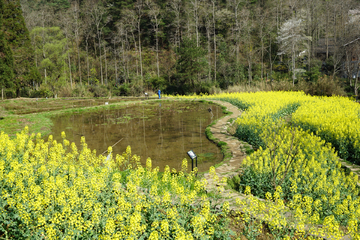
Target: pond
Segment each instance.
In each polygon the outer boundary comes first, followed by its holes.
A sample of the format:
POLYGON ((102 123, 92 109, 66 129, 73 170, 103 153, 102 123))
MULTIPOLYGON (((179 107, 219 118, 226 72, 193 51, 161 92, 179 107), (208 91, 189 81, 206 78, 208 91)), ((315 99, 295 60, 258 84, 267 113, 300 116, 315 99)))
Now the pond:
POLYGON ((181 169, 181 163, 184 158, 188 159, 189 170, 191 167, 191 161, 187 155, 188 150, 192 150, 198 155, 198 167, 199 171, 206 171, 211 166, 222 161, 223 157, 218 147, 207 139, 205 133, 205 128, 213 121, 224 116, 222 109, 217 105, 209 103, 196 102, 192 101, 150 101, 139 104, 134 104, 120 107, 116 109, 104 108, 95 112, 90 112, 67 115, 62 115, 52 119, 54 124, 51 133, 57 141, 61 141, 61 131, 65 131, 67 140, 75 143, 79 147, 81 136, 85 136, 86 141, 90 149, 96 149, 98 154, 105 152, 109 146, 115 145, 113 149, 114 156, 125 152, 127 146, 130 145, 133 153, 141 157, 141 162, 144 166, 147 158, 151 157, 153 167, 159 166, 161 172, 167 164, 172 168, 181 169), (210 113, 208 108, 212 108, 210 113))

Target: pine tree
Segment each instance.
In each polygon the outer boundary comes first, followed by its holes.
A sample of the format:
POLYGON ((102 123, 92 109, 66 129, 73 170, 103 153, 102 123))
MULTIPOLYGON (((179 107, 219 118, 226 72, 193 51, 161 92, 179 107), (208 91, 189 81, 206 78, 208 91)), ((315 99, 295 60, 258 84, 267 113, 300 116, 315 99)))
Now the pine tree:
POLYGON ((20 96, 20 91, 26 87, 28 87, 35 82, 40 82, 40 75, 35 65, 34 56, 34 49, 30 41, 29 32, 26 27, 21 7, 19 0, 4 0, 3 9, 3 22, 2 26, 5 33, 5 37, 9 45, 12 50, 14 59, 14 85, 16 92, 17 96, 20 96))
POLYGON ((196 83, 204 72, 204 69, 206 69, 206 63, 204 60, 205 54, 206 56, 206 51, 201 48, 197 46, 196 40, 187 38, 184 38, 181 43, 180 46, 177 50, 178 54, 178 58, 176 63, 176 67, 177 75, 176 73, 177 87, 179 88, 183 88, 187 86, 189 89, 186 91, 192 92, 194 88, 196 83))
MULTIPOLYGON (((13 57, 12 52, 6 41, 3 30, 1 28, 0 31, 0 86, 1 96, 5 88, 12 88, 13 86, 13 57)), ((3 11, 3 0, 0 0, 0 13, 4 12, 3 11)), ((0 26, 2 26, 3 22, 3 17, 1 13, 0 15, 0 26)))

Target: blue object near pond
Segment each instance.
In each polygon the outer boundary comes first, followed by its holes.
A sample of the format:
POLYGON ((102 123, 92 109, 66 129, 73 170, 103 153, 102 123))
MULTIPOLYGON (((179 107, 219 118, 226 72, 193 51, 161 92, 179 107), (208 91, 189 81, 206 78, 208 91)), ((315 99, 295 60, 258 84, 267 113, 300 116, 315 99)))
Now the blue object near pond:
POLYGON ((161 90, 159 88, 158 93, 159 99, 161 99, 161 90))

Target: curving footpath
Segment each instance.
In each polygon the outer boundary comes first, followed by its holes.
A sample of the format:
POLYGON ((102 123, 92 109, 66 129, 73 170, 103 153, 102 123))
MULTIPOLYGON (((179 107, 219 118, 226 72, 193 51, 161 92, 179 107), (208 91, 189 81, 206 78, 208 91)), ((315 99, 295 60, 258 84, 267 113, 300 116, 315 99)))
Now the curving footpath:
POLYGON ((217 141, 221 141, 226 142, 228 147, 231 152, 232 157, 226 162, 225 162, 220 166, 215 169, 216 174, 219 178, 219 181, 215 181, 213 176, 208 173, 204 174, 204 178, 208 181, 207 190, 209 192, 213 192, 221 195, 218 200, 215 204, 220 206, 224 201, 228 201, 230 205, 230 209, 239 209, 236 205, 235 199, 237 198, 244 199, 246 196, 232 189, 225 190, 224 187, 227 183, 221 183, 222 177, 230 178, 234 176, 239 174, 241 164, 246 155, 243 149, 245 143, 241 141, 237 138, 233 136, 228 132, 228 128, 232 126, 230 122, 231 119, 235 119, 241 115, 242 111, 235 106, 227 102, 213 100, 211 101, 215 103, 226 107, 228 112, 229 111, 233 113, 224 117, 218 120, 210 129, 214 137, 217 141))

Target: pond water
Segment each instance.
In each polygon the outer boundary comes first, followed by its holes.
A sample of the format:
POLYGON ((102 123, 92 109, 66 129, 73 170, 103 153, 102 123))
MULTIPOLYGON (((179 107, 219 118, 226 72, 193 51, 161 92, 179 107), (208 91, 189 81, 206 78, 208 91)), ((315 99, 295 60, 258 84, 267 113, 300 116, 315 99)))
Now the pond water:
POLYGON ((62 115, 52 119, 54 124, 51 133, 57 141, 61 141, 61 131, 65 131, 67 140, 75 143, 79 147, 81 136, 85 136, 86 141, 90 149, 96 149, 98 154, 105 152, 109 146, 116 144, 113 148, 114 155, 123 153, 130 144, 133 153, 141 157, 141 163, 145 166, 146 158, 151 157, 153 167, 159 166, 161 172, 167 164, 172 168, 181 169, 181 163, 184 158, 188 159, 188 168, 191 169, 191 161, 187 154, 188 150, 192 150, 198 155, 198 167, 199 171, 206 171, 211 166, 222 161, 223 157, 218 147, 207 139, 205 133, 205 128, 213 121, 224 116, 221 107, 213 104, 207 103, 184 101, 177 102, 173 101, 158 101, 154 102, 148 102, 123 106, 117 109, 102 109, 96 112, 91 112, 68 115, 62 115), (211 108, 211 113, 207 110, 211 108))

